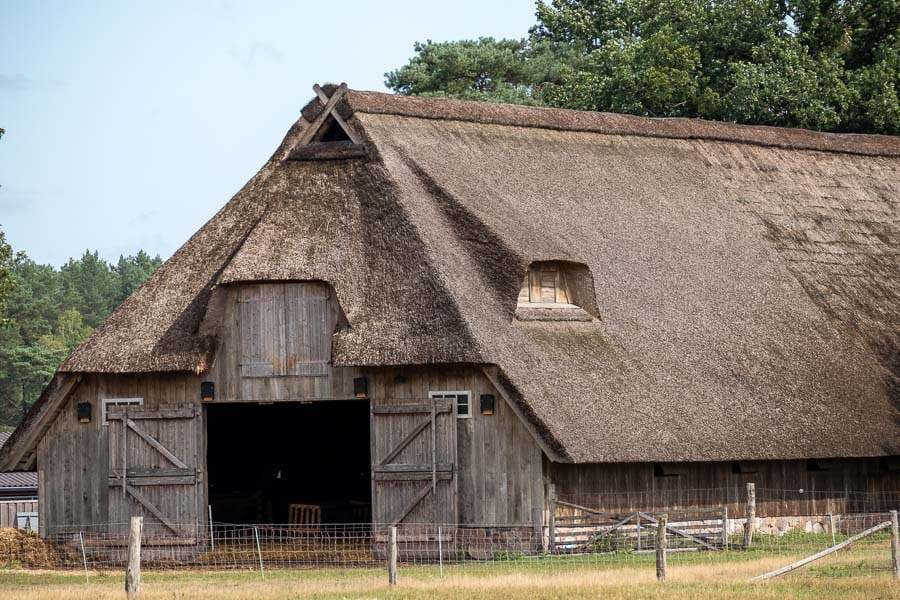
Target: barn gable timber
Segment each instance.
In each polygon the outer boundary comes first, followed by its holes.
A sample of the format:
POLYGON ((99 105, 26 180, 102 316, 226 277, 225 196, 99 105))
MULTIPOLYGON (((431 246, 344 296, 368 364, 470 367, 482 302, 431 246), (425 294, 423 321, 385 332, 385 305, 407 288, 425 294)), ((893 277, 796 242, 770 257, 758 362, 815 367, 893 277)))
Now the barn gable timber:
POLYGON ((466 364, 496 365, 527 423, 559 460, 581 462, 712 460, 884 455, 898 453, 897 409, 898 283, 896 241, 899 141, 891 137, 841 135, 675 119, 658 119, 393 96, 326 86, 305 109, 277 152, 252 180, 64 363, 61 371, 119 373, 207 370, 214 354, 215 342, 197 334, 215 287, 245 281, 318 279, 333 284, 350 325, 334 336, 333 364, 343 366, 466 364), (521 274, 532 261, 585 261, 594 280, 603 323, 518 323, 513 319, 521 274), (330 118, 350 137, 352 131, 366 152, 314 161, 296 160, 330 118))

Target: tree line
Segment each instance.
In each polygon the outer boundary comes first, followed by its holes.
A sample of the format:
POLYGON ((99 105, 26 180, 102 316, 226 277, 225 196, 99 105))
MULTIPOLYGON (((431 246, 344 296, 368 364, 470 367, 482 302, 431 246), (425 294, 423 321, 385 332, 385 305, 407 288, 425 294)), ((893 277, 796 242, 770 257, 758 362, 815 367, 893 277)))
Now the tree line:
POLYGON ((841 132, 900 134, 900 0, 554 0, 536 2, 537 22, 522 39, 481 38, 474 40, 417 43, 409 63, 386 74, 386 86, 403 95, 433 95, 661 117, 690 117, 841 132))
POLYGON ((0 426, 14 426, 39 395, 59 365, 92 331, 163 262, 159 256, 152 257, 142 250, 132 256, 120 256, 116 263, 108 263, 95 251, 87 251, 78 259, 71 259, 60 268, 35 262, 23 252, 14 252, 0 230, 0 426))

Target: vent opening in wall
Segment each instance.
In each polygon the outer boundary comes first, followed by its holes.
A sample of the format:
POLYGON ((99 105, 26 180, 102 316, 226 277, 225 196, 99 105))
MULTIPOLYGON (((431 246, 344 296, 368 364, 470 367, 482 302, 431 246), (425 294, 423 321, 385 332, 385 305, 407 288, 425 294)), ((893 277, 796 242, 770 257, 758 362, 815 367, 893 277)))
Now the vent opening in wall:
POLYGON ((108 425, 107 412, 110 407, 137 407, 143 405, 143 398, 138 397, 136 398, 110 398, 102 399, 101 406, 101 421, 103 425, 108 425))
POLYGON ((539 261, 531 264, 526 272, 518 298, 516 312, 516 319, 524 321, 591 321, 596 314, 596 302, 594 297, 593 282, 589 269, 583 264, 560 261, 539 261))

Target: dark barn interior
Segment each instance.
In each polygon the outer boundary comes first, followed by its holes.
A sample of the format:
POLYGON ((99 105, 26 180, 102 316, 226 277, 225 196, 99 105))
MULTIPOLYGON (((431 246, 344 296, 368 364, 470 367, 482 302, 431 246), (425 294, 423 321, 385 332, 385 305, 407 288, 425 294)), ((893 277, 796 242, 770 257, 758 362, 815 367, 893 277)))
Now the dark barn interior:
POLYGON ((370 445, 369 406, 367 401, 319 401, 310 403, 289 402, 264 405, 243 403, 206 405, 207 425, 207 465, 209 477, 209 497, 214 521, 230 523, 362 523, 371 520, 370 445))

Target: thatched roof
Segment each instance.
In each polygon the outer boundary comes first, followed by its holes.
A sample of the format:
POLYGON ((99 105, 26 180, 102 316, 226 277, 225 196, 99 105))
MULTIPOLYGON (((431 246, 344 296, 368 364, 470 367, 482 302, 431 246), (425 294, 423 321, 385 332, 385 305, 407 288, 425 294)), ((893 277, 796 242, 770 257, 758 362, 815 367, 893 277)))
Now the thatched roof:
POLYGON ((528 418, 563 459, 578 461, 714 460, 879 455, 900 453, 897 405, 900 391, 900 138, 840 135, 679 119, 660 119, 388 95, 349 91, 338 109, 365 141, 368 159, 290 161, 292 148, 321 105, 314 99, 265 167, 93 334, 63 365, 62 371, 111 373, 206 369, 215 350, 215 333, 201 326, 214 287, 239 281, 316 279, 332 282, 350 326, 335 335, 333 359, 336 365, 493 364, 528 418), (587 322, 523 321, 514 318, 519 287, 529 262, 565 259, 590 266, 600 318, 587 322))

